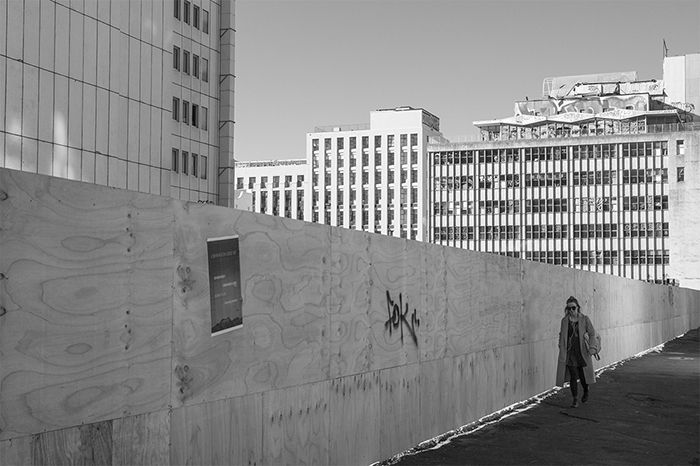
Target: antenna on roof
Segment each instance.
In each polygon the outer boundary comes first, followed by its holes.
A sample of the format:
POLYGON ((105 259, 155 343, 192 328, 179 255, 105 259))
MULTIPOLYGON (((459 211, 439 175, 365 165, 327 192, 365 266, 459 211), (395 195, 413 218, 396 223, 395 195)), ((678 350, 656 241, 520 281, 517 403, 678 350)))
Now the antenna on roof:
POLYGON ((663 56, 665 59, 668 55, 668 52, 669 50, 666 44, 665 38, 662 39, 663 43, 663 56))

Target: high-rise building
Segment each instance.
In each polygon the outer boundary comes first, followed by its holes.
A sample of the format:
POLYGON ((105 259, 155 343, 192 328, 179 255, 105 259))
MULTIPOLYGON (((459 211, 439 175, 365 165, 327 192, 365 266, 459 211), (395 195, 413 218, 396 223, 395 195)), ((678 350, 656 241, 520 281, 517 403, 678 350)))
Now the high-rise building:
POLYGON ((112 0, 90 1, 48 0, 1 1, 0 4, 0 35, 0 166, 178 198, 233 205, 233 177, 234 0, 112 0))
MULTIPOLYGON (((700 257, 686 247, 700 240, 697 220, 690 218, 700 203, 700 129, 688 107, 669 103, 665 87, 673 87, 672 79, 637 81, 635 72, 544 79, 543 89, 549 94, 543 99, 515 102, 515 116, 502 119, 474 122, 481 132, 481 141, 469 143, 438 143, 429 145, 432 214, 429 228, 430 240, 437 243, 662 283, 680 283, 686 286, 700 286, 700 257)), ((697 83, 698 76, 689 78, 683 77, 697 83)))
POLYGON ((307 135, 307 156, 311 169, 311 191, 305 218, 314 222, 354 229, 380 233, 403 238, 423 240, 429 213, 424 181, 428 173, 427 146, 428 138, 442 139, 438 118, 426 110, 409 107, 371 111, 369 125, 342 125, 319 127, 307 135))
POLYGON ((236 162, 236 189, 237 193, 235 207, 242 210, 246 210, 302 220, 306 219, 304 215, 310 176, 310 170, 306 159, 288 159, 280 160, 236 162))

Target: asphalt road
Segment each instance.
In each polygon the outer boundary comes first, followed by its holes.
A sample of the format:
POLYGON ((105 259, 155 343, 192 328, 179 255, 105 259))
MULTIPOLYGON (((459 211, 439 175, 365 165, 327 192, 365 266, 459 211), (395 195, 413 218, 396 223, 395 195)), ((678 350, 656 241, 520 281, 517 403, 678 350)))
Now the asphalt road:
POLYGON ((571 397, 569 389, 563 389, 548 397, 534 407, 466 435, 456 437, 440 448, 401 457, 395 465, 523 465, 527 464, 564 465, 596 464, 615 465, 700 465, 700 332, 696 329, 666 344, 661 352, 653 352, 625 362, 612 370, 604 371, 591 389, 589 402, 570 409, 571 397))

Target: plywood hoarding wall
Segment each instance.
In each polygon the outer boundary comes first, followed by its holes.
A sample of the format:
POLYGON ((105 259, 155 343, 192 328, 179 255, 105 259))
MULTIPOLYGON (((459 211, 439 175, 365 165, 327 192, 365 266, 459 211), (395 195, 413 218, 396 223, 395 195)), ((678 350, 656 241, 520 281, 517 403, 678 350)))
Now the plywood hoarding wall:
POLYGON ((0 461, 4 464, 45 464, 80 461, 119 464, 364 464, 384 459, 417 443, 547 389, 554 384, 558 325, 566 298, 575 294, 604 337, 603 364, 622 359, 700 325, 700 292, 657 286, 610 276, 217 207, 174 200, 2 169, 0 173, 0 284, 2 309, 0 319, 0 461), (211 337, 206 239, 238 234, 244 306, 242 329, 211 337))

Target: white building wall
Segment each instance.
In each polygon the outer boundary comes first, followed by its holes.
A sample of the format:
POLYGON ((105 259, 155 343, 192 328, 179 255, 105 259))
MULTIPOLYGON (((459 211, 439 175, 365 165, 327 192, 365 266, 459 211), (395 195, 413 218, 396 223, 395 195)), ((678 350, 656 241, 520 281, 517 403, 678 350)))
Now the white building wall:
MULTIPOLYGON (((194 0, 190 3, 190 26, 174 17, 175 0, 109 0, 72 2, 52 0, 0 0, 0 115, 0 166, 190 200, 217 201, 218 134, 219 12, 223 3, 233 16, 233 1, 194 0), (190 53, 209 60, 209 82, 173 73, 173 44, 185 44, 190 53), (208 107, 208 129, 173 124, 171 111, 173 95, 180 95, 202 107, 208 107), (173 149, 181 150, 207 157, 206 177, 173 172, 171 164, 173 149), (209 12, 209 34, 192 26, 192 10, 199 7, 201 24, 203 10, 209 12)), ((185 0, 179 0, 182 15, 185 0)))
POLYGON ((308 217, 305 217, 305 203, 308 196, 310 183, 310 169, 305 159, 293 159, 291 160, 280 160, 241 162, 237 162, 235 168, 236 177, 235 182, 235 208, 239 209, 308 221, 308 217))
POLYGON ((417 240, 426 239, 427 212, 426 159, 427 136, 441 136, 439 132, 423 124, 424 111, 420 109, 400 108, 371 112, 369 129, 334 127, 307 134, 307 159, 312 172, 311 187, 306 213, 307 218, 314 222, 417 240))

